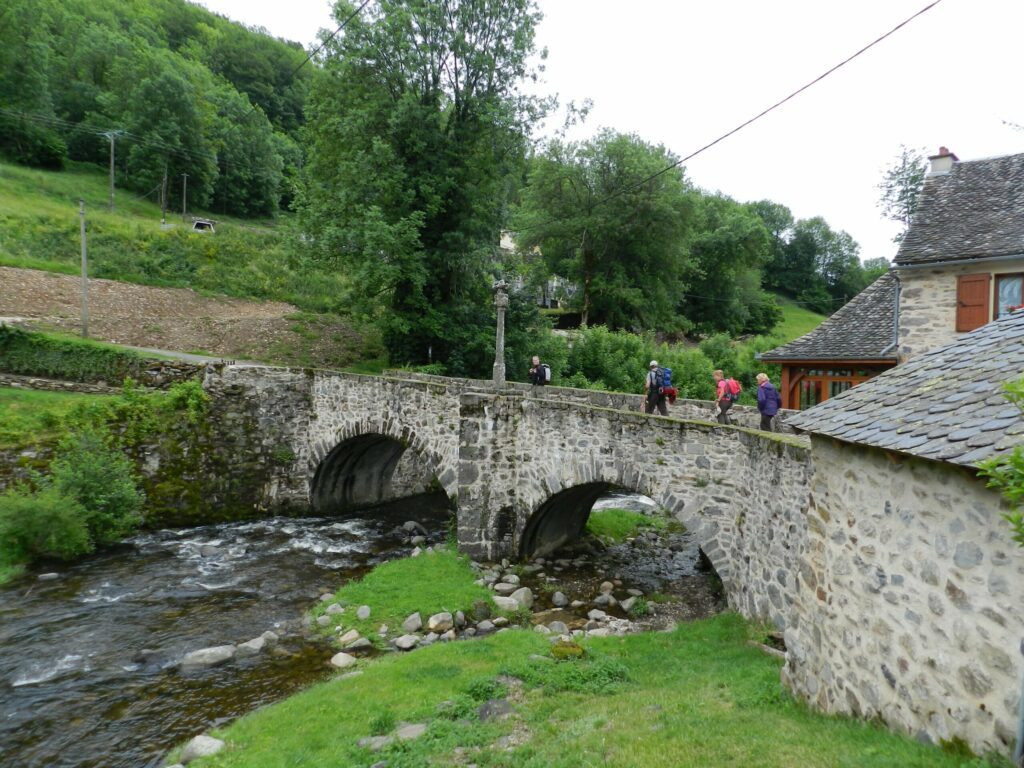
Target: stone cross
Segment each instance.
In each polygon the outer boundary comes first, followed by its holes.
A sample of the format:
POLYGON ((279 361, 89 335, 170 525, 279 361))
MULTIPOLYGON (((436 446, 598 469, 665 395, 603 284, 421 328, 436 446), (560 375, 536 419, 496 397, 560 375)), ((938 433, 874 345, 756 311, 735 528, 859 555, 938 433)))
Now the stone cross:
POLYGON ((503 279, 499 279, 492 286, 495 293, 495 298, 494 302, 497 310, 497 325, 496 334, 495 357, 493 368, 493 381, 496 388, 503 388, 506 382, 505 357, 504 358, 505 346, 504 332, 505 328, 505 313, 509 303, 509 298, 507 292, 507 284, 503 279))

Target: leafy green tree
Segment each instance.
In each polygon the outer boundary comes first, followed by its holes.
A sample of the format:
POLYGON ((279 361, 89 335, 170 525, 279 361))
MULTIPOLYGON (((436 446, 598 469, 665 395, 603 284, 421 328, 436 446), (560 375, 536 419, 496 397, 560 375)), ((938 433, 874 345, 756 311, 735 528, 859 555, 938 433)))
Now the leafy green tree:
POLYGON ((702 194, 697 198, 690 237, 690 263, 688 271, 688 292, 681 304, 682 311, 702 333, 728 332, 733 334, 768 332, 781 317, 781 312, 773 298, 766 296, 761 289, 762 270, 771 258, 772 241, 762 219, 748 207, 740 204, 726 196, 702 194))
POLYGON ((676 158, 663 147, 648 144, 636 136, 605 130, 587 142, 552 141, 531 163, 516 222, 519 246, 526 250, 539 248, 549 272, 569 279, 580 287, 577 302, 583 324, 594 322, 616 328, 674 330, 687 330, 687 325, 675 314, 686 288, 687 252, 686 245, 687 223, 693 197, 679 167, 657 175, 676 158))
MULTIPOLYGON (((540 15, 533 0, 376 0, 350 22, 344 33, 324 49, 324 76, 315 78, 307 113, 306 145, 309 157, 296 203, 309 245, 322 261, 334 263, 353 277, 353 302, 378 320, 394 362, 452 361, 449 372, 483 374, 489 370, 481 353, 467 356, 465 337, 483 338, 492 322, 490 285, 509 189, 523 162, 530 122, 543 106, 519 92, 534 50, 534 31, 540 15)), ((343 0, 334 9, 339 20, 351 14, 353 5, 343 0)))
MULTIPOLYGON (((1018 445, 1009 454, 980 463, 980 474, 988 479, 988 486, 1001 492, 1011 506, 1011 510, 1004 515, 1011 527, 1013 539, 1024 548, 1024 445, 1018 445)), ((1024 412, 1024 379, 1006 385, 1006 397, 1024 412)))
POLYGON ((903 228, 892 240, 899 244, 905 235, 917 206, 926 173, 927 163, 923 150, 909 148, 901 144, 900 153, 885 171, 882 180, 878 186, 880 196, 878 204, 885 217, 902 224, 903 228))

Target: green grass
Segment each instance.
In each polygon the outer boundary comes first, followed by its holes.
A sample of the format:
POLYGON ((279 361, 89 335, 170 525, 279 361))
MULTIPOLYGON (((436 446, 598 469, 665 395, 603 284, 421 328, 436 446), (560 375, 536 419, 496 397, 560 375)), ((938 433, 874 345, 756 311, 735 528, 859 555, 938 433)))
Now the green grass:
POLYGON ((612 508, 592 511, 589 516, 586 528, 588 532, 606 541, 617 543, 635 535, 643 529, 665 530, 669 525, 670 521, 666 518, 649 516, 633 511, 612 508))
POLYGON ((294 768, 328 766, 368 766, 382 759, 392 768, 452 765, 455 748, 465 749, 460 764, 512 768, 574 768, 590 766, 673 768, 735 766, 766 768, 949 768, 982 763, 951 755, 867 723, 815 714, 786 694, 779 683, 779 662, 747 644, 752 631, 742 619, 732 614, 678 627, 675 631, 586 641, 586 659, 560 662, 530 657, 549 653, 549 642, 531 631, 513 630, 478 641, 439 644, 407 654, 394 654, 363 664, 363 675, 331 680, 247 716, 215 734, 228 741, 222 754, 192 763, 199 768, 294 768), (525 684, 524 695, 514 698, 516 715, 509 720, 481 723, 473 712, 479 700, 495 694, 494 677, 504 672, 518 674, 525 684), (402 722, 428 722, 428 732, 417 741, 393 745, 376 755, 356 746, 357 740, 402 722), (518 734, 511 749, 498 744, 499 737, 518 734))
POLYGON ((773 329, 772 336, 779 339, 778 343, 783 344, 793 340, 813 330, 827 317, 805 308, 786 297, 777 294, 778 301, 783 310, 783 317, 781 322, 773 329))
POLYGON ((0 561, 0 586, 19 577, 24 573, 25 567, 20 564, 6 564, 0 561))
POLYGON ((340 312, 347 284, 337 270, 323 269, 305 260, 302 253, 287 246, 286 228, 211 214, 219 222, 216 235, 195 233, 175 215, 168 215, 168 228, 161 227, 159 206, 125 191, 117 191, 114 214, 107 210, 108 192, 106 171, 92 165, 72 163, 66 171, 43 171, 0 162, 0 265, 32 268, 77 275, 80 257, 78 199, 86 201, 91 276, 164 287, 190 287, 202 292, 254 299, 287 301, 311 312, 340 312))
MULTIPOLYGON (((440 612, 470 611, 475 601, 483 600, 491 604, 489 590, 473 583, 477 576, 470 568, 468 559, 451 551, 425 552, 418 557, 392 561, 378 566, 362 579, 345 585, 336 594, 337 600, 347 607, 344 614, 336 614, 331 628, 340 623, 346 630, 355 628, 368 639, 375 639, 380 625, 387 624, 391 635, 402 634, 401 624, 411 613, 420 612, 425 627, 430 615, 440 612), (355 609, 363 605, 370 606, 371 614, 369 620, 358 620, 355 609)), ((324 613, 327 605, 322 603, 313 608, 312 616, 316 617, 324 613)))
POLYGON ((83 406, 105 403, 115 396, 41 391, 0 387, 0 448, 16 448, 56 441, 66 432, 65 424, 70 414, 83 406))

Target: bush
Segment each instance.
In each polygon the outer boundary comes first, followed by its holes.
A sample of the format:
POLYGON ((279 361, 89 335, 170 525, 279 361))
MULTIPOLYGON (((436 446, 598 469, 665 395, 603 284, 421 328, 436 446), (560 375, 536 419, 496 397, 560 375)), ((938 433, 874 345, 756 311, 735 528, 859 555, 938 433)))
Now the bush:
POLYGON ((121 350, 92 342, 26 331, 5 326, 0 328, 0 370, 14 374, 45 377, 82 382, 95 382, 102 381, 118 384, 126 378, 139 376, 145 370, 145 360, 139 355, 129 350, 121 350))
POLYGON ((51 481, 55 489, 64 496, 74 500, 81 506, 83 519, 93 545, 109 544, 119 540, 133 532, 141 522, 140 511, 145 497, 135 481, 133 464, 124 454, 112 446, 107 438, 99 431, 87 429, 74 434, 62 441, 58 449, 58 456, 51 465, 51 481))
POLYGON ((24 486, 17 486, 0 495, 0 560, 9 564, 29 562, 41 558, 53 558, 68 560, 93 550, 85 520, 85 509, 75 500, 50 485, 34 493, 24 486))

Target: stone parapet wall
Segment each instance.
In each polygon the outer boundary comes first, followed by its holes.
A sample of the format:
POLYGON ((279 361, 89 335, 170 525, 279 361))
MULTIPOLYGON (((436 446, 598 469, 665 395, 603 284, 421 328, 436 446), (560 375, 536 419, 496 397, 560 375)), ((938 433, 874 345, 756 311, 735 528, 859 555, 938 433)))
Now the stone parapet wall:
MULTIPOLYGON (((531 385, 517 382, 507 382, 502 391, 518 395, 539 397, 549 400, 560 400, 626 411, 643 411, 644 395, 553 386, 535 387, 531 385)), ((385 375, 407 380, 446 383, 462 392, 493 392, 493 384, 487 380, 458 379, 391 369, 385 375)), ((684 399, 680 398, 669 407, 670 418, 715 421, 714 401, 684 399)), ((758 429, 760 425, 760 414, 756 407, 735 405, 730 410, 730 417, 734 425, 751 429, 758 429)), ((786 424, 786 420, 797 411, 781 410, 775 420, 775 431, 793 435, 794 430, 786 424)))
POLYGON ((1014 740, 1022 666, 1019 647, 1024 633, 1021 587, 1024 582, 1024 553, 1010 538, 999 498, 968 470, 949 465, 813 437, 814 474, 805 553, 800 563, 795 622, 786 630, 787 662, 783 676, 788 685, 815 707, 825 711, 881 719, 897 729, 937 742, 960 737, 980 754, 993 749, 1005 753, 1014 740))
POLYGON ((575 516, 579 524, 561 526, 569 534, 584 523, 590 504, 575 504, 575 489, 602 485, 630 490, 649 496, 692 530, 724 583, 730 605, 748 616, 770 620, 780 628, 789 626, 789 611, 795 600, 795 571, 802 549, 810 461, 808 448, 794 439, 699 422, 652 418, 637 413, 509 394, 466 393, 461 399, 458 533, 461 548, 480 559, 517 558, 534 515, 554 503, 553 515, 565 519, 575 516))

